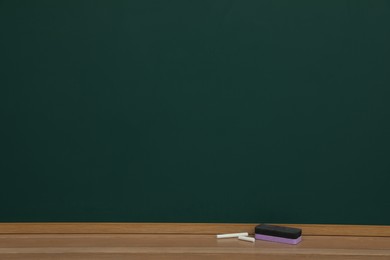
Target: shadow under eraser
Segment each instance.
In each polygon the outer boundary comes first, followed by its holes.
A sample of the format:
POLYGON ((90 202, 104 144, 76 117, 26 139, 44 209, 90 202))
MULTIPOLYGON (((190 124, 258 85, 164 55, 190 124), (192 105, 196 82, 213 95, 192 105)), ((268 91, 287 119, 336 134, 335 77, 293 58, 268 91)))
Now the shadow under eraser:
POLYGON ((261 224, 255 227, 255 239, 282 243, 293 244, 298 244, 302 239, 302 230, 297 228, 286 227, 273 225, 263 224, 261 224))

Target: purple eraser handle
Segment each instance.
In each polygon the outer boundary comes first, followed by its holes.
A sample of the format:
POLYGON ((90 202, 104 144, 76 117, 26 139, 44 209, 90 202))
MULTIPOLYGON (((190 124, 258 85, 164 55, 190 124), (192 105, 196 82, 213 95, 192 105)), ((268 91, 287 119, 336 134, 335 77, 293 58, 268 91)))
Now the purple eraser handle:
POLYGON ((297 244, 302 241, 302 236, 299 237, 295 239, 283 238, 284 237, 269 236, 267 235, 255 234, 255 239, 259 240, 263 240, 275 242, 291 244, 297 244))

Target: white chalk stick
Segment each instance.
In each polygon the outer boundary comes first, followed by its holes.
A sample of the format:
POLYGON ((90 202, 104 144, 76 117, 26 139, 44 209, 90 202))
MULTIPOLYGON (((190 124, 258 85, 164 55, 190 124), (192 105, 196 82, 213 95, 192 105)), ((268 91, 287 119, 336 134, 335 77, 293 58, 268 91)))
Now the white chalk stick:
POLYGON ((255 238, 246 236, 239 236, 238 239, 241 240, 251 242, 255 242, 255 238))
POLYGON ((217 238, 234 238, 242 236, 248 236, 248 233, 246 232, 242 233, 237 233, 225 234, 221 234, 217 235, 217 238))

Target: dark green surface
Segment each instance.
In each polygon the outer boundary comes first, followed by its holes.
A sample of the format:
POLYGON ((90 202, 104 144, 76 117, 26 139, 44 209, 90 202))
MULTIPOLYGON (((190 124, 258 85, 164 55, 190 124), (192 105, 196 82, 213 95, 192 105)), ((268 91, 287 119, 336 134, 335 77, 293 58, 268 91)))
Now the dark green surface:
POLYGON ((390 1, 384 1, 96 1, 0 1, 0 111, 1 115, 0 140, 0 221, 76 221, 251 222, 383 224, 390 223, 390 1))

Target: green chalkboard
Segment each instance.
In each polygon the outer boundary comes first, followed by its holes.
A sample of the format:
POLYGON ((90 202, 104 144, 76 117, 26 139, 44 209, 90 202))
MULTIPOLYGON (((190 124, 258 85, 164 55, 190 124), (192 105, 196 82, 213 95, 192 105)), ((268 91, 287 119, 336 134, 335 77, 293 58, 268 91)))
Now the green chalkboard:
POLYGON ((140 0, 136 1, 51 1, 1 1, 0 6, 0 178, 0 222, 49 221, 214 222, 236 222, 390 224, 390 1, 373 1, 280 1, 235 0, 175 1, 140 0))

